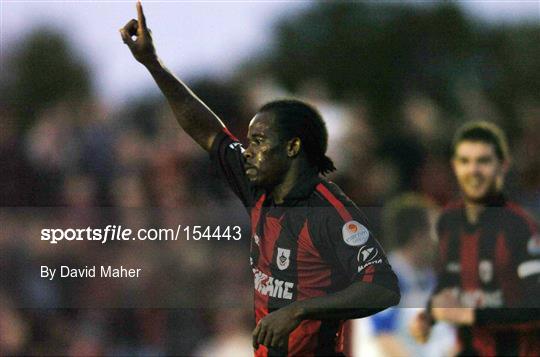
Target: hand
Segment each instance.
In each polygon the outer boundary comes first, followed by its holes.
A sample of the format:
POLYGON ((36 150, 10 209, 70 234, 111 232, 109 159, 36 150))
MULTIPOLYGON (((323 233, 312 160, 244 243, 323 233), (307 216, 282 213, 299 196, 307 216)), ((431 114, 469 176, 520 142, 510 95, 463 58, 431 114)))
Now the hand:
POLYGON ((289 334, 299 325, 301 321, 292 305, 290 305, 273 312, 261 319, 252 334, 253 340, 253 346, 256 350, 261 344, 267 347, 287 349, 289 334))
POLYGON ((138 21, 134 19, 130 20, 120 31, 123 42, 128 46, 136 60, 145 65, 157 60, 157 58, 150 31, 147 27, 145 18, 140 0, 136 4, 138 16, 138 21), (131 36, 136 36, 134 41, 131 36))
POLYGON ((432 326, 432 321, 426 311, 423 311, 417 315, 412 321, 409 325, 409 331, 411 335, 415 340, 417 342, 423 344, 427 342, 432 326))
POLYGON ((464 307, 460 302, 456 294, 450 289, 446 289, 433 297, 432 302, 432 315, 436 320, 448 322, 461 325, 472 325, 474 322, 474 308, 464 307))

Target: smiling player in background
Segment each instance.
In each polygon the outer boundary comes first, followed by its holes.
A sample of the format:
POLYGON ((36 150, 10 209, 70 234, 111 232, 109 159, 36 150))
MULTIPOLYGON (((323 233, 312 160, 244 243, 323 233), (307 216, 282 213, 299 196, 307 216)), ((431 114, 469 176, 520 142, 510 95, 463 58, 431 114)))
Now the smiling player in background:
POLYGON ((452 167, 460 187, 463 200, 447 208, 438 223, 439 249, 439 265, 438 286, 426 312, 420 313, 411 325, 411 333, 420 342, 426 342, 434 321, 450 322, 458 327, 459 355, 540 355, 540 239, 536 223, 518 206, 507 201, 502 192, 504 179, 509 167, 508 145, 503 132, 496 125, 486 122, 473 122, 462 127, 455 136, 453 143, 452 167))
POLYGON ((364 217, 353 202, 334 184, 319 176, 335 170, 333 163, 325 154, 327 146, 327 132, 324 122, 318 112, 311 106, 298 100, 282 100, 269 103, 260 108, 249 125, 248 136, 249 147, 245 148, 226 128, 222 121, 179 80, 166 69, 157 57, 140 2, 137 4, 138 20, 132 19, 120 30, 122 38, 136 59, 146 67, 167 99, 179 124, 211 157, 250 214, 252 226, 251 263, 255 286, 255 315, 257 324, 252 336, 256 355, 341 355, 343 350, 342 338, 343 322, 348 319, 365 317, 398 303, 400 296, 396 278, 381 247, 367 229, 364 217))

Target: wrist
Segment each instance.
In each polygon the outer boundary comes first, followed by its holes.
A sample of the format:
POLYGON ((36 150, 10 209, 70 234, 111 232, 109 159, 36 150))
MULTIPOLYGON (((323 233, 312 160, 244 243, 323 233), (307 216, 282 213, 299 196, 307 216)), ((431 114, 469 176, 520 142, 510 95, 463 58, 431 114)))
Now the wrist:
POLYGON ((296 321, 300 322, 305 319, 306 314, 307 312, 305 308, 302 303, 298 301, 290 305, 291 313, 291 314, 296 321))
POLYGON ((156 70, 160 70, 162 67, 161 63, 157 55, 155 55, 145 60, 143 64, 150 72, 152 72, 156 70))

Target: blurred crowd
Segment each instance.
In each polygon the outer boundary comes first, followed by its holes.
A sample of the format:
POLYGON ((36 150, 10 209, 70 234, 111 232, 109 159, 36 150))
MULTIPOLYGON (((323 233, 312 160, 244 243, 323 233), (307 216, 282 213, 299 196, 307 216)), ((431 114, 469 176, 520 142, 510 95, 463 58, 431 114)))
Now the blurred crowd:
MULTIPOLYGON (((0 354, 79 355, 251 355, 250 339, 252 292, 248 260, 249 234, 244 234, 240 242, 124 242, 100 246, 92 242, 74 242, 57 246, 38 241, 41 228, 96 227, 113 224, 129 227, 174 227, 178 225, 228 225, 236 221, 248 233, 248 216, 217 175, 207 155, 179 127, 165 103, 158 99, 152 110, 135 112, 128 109, 108 108, 95 101, 64 100, 43 110, 28 130, 22 133, 16 129, 16 118, 9 108, 0 107, 0 155, 2 164, 0 224, 2 231, 0 238, 0 354), (145 273, 141 279, 121 283, 107 279, 58 279, 51 282, 39 277, 39 265, 61 265, 81 266, 95 264, 143 266, 145 273)), ((456 197, 458 191, 449 167, 449 145, 453 132, 462 122, 444 115, 434 102, 420 93, 409 93, 391 135, 380 135, 371 124, 373 120, 361 97, 350 96, 346 101, 331 100, 322 83, 308 82, 297 93, 288 93, 270 79, 260 79, 256 82, 244 81, 240 108, 227 108, 227 103, 212 107, 242 140, 251 117, 265 101, 291 95, 307 100, 320 110, 327 123, 330 138, 328 153, 339 170, 330 176, 368 214, 372 230, 399 266, 400 239, 384 232, 383 208, 389 200, 406 192, 414 192, 428 201, 433 212, 456 197), (232 112, 239 117, 230 118, 222 114, 232 112)), ((540 103, 523 101, 520 117, 522 134, 510 138, 513 163, 507 184, 509 196, 538 216, 540 212, 540 103)), ((478 92, 464 91, 462 98, 468 120, 481 119, 494 120, 504 127, 504 119, 493 115, 494 111, 478 92)), ((413 261, 421 264, 426 288, 432 285, 431 257, 415 255, 413 261)), ((436 239, 426 228, 425 235, 434 244, 436 239)), ((423 250, 425 242, 410 249, 423 250)))
MULTIPOLYGON (((46 70, 60 61, 55 57, 43 66, 42 60, 51 47, 52 40, 45 38, 40 47, 29 43, 28 63, 20 60, 21 92, 14 96, 1 85, 0 94, 13 100, 0 103, 0 228, 0 355, 164 355, 247 356, 252 355, 250 336, 253 326, 251 273, 249 269, 249 220, 244 209, 218 175, 207 154, 181 130, 157 89, 118 107, 109 107, 91 96, 75 95, 79 70, 55 77, 46 70), (242 226, 241 241, 187 241, 185 236, 174 242, 63 242, 56 246, 40 240, 40 229, 102 227, 113 224, 131 228, 191 226, 242 226), (145 273, 137 280, 85 279, 44 279, 39 276, 40 265, 58 266, 113 265, 143 267, 145 273), (66 95, 54 89, 58 78, 63 78, 66 95), (32 90, 40 83, 44 92, 32 90)), ((456 89, 456 105, 463 113, 455 118, 425 91, 411 89, 392 113, 398 113, 390 125, 375 125, 383 120, 372 111, 365 96, 352 91, 336 98, 323 82, 310 78, 289 93, 272 74, 247 68, 240 70, 232 85, 214 80, 194 81, 193 88, 240 140, 244 140, 250 118, 266 101, 291 96, 308 101, 321 111, 329 131, 328 153, 338 170, 330 176, 369 217, 370 227, 387 252, 402 284, 405 308, 386 311, 371 322, 357 326, 359 350, 382 355, 446 355, 452 352, 451 332, 443 328, 430 346, 419 348, 403 332, 412 307, 422 307, 435 280, 431 266, 437 241, 431 227, 440 208, 459 195, 449 164, 451 135, 467 120, 489 120, 513 131, 508 131, 513 164, 506 185, 508 196, 540 218, 540 102, 531 95, 511 99, 519 103, 514 118, 508 119, 477 85, 465 82, 456 89)), ((356 58, 348 58, 349 65, 356 65, 356 58)), ((377 85, 369 93, 377 98, 377 85)), ((313 33, 320 36, 316 21, 313 33)))

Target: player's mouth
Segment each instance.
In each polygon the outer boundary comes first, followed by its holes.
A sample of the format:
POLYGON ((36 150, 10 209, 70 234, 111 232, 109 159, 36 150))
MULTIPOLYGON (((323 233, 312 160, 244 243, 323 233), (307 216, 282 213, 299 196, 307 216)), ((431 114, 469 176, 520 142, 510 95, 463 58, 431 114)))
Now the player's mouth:
POLYGON ((254 166, 249 165, 245 165, 245 171, 246 175, 251 176, 256 174, 257 170, 254 166))
POLYGON ((482 188, 485 182, 481 177, 469 177, 465 182, 466 185, 470 188, 476 190, 482 188))

